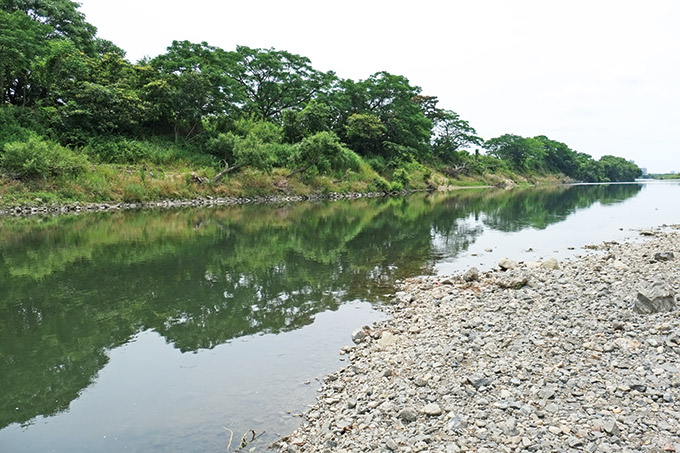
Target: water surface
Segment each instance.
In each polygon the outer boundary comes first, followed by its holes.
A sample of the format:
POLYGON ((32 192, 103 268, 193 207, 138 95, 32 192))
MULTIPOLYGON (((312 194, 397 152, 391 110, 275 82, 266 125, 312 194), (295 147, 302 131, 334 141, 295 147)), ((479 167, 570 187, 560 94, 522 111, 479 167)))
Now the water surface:
POLYGON ((149 451, 225 451, 233 431, 233 446, 251 429, 261 436, 252 445, 262 447, 295 428, 300 419, 292 417, 313 401, 318 378, 344 365, 338 348, 350 344, 350 331, 383 317, 376 307, 388 299, 400 279, 420 274, 448 273, 472 266, 491 268, 503 255, 524 261, 554 256, 560 259, 582 252, 582 245, 638 235, 631 229, 680 222, 680 185, 655 183, 537 188, 508 191, 487 190, 415 195, 410 197, 285 205, 106 213, 38 218, 5 218, 0 221, 0 451, 24 452, 149 451))

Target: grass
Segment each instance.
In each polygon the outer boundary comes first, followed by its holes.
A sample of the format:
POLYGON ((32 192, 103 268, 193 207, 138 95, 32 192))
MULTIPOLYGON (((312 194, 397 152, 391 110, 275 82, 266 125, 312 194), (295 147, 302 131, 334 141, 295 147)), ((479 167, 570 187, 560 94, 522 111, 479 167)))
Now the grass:
POLYGON ((503 181, 511 180, 517 184, 526 185, 538 182, 560 182, 556 175, 518 175, 504 169, 495 174, 467 175, 450 178, 434 169, 416 162, 407 163, 385 169, 379 174, 364 160, 357 170, 327 175, 310 172, 291 175, 291 169, 275 167, 270 173, 247 167, 230 174, 218 183, 198 182, 198 178, 210 182, 219 170, 219 165, 212 156, 192 154, 185 148, 171 144, 125 140, 108 145, 112 150, 104 147, 80 150, 89 160, 84 170, 77 174, 44 175, 17 179, 0 174, 0 207, 52 205, 56 204, 114 202, 143 202, 170 199, 193 199, 201 197, 245 197, 249 198, 276 195, 284 196, 341 193, 360 193, 399 190, 424 190, 435 187, 495 185, 503 181), (116 159, 111 158, 115 151, 122 154, 116 159))

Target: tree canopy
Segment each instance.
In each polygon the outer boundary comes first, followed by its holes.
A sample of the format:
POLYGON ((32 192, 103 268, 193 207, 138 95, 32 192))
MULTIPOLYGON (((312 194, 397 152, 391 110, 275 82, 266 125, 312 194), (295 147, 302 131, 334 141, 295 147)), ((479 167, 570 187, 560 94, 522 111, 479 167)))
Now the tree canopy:
POLYGON ((559 172, 571 178, 588 181, 633 180, 640 172, 637 166, 620 158, 606 155, 598 161, 546 136, 526 137, 506 134, 484 141, 470 123, 454 111, 440 106, 438 97, 426 94, 406 77, 381 70, 361 80, 339 79, 333 71, 319 71, 307 57, 282 50, 241 46, 229 51, 203 42, 173 41, 162 55, 132 63, 125 58, 125 52, 112 42, 96 37, 96 28, 87 22, 77 3, 69 0, 4 0, 0 6, 0 115, 7 121, 0 125, 0 153, 11 138, 22 140, 34 133, 61 145, 84 149, 113 161, 128 161, 126 145, 102 147, 103 142, 155 137, 185 145, 194 153, 206 156, 216 162, 227 162, 230 169, 252 166, 268 171, 274 166, 320 173, 353 170, 356 156, 380 164, 376 166, 393 176, 415 162, 425 163, 450 175, 481 174, 507 168, 520 172, 559 172), (277 131, 275 140, 271 134, 260 135, 262 131, 277 131), (121 159, 111 154, 121 151, 121 159))

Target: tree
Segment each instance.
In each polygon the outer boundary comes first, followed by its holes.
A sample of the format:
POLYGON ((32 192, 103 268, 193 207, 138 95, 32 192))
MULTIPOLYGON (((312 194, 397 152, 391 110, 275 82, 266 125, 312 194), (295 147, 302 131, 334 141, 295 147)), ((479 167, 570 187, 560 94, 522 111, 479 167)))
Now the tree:
POLYGON ((545 154, 545 164, 548 171, 560 172, 569 177, 576 177, 578 172, 579 164, 576 157, 577 153, 569 148, 566 144, 558 141, 552 140, 545 136, 538 136, 533 138, 540 142, 543 147, 545 154))
POLYGON ((226 74, 230 68, 230 58, 223 50, 210 46, 204 42, 197 44, 186 41, 173 41, 166 53, 151 60, 149 64, 154 71, 143 89, 145 98, 152 106, 153 120, 161 126, 171 125, 177 142, 181 133, 189 137, 201 128, 202 119, 210 115, 221 114, 228 110, 235 100, 231 80, 226 74))
POLYGON ((485 142, 484 147, 488 150, 489 154, 507 162, 516 170, 540 169, 544 165, 545 151, 540 141, 535 139, 527 138, 511 134, 507 134, 491 139, 485 142))
POLYGON ((327 131, 331 130, 332 118, 332 112, 330 106, 316 100, 312 100, 300 111, 290 109, 285 111, 283 115, 283 125, 285 134, 288 142, 294 143, 299 141, 318 132, 327 131))
POLYGON ((45 52, 44 42, 51 28, 32 20, 21 11, 8 12, 3 9, 0 14, 0 62, 0 104, 11 103, 17 105, 26 105, 28 101, 27 91, 29 87, 28 79, 38 58, 45 52))
POLYGON ((313 69, 308 58, 284 51, 278 51, 274 49, 255 49, 244 46, 238 46, 233 56, 236 63, 229 68, 228 75, 236 81, 245 99, 243 106, 244 111, 248 113, 257 113, 264 119, 280 119, 284 111, 288 109, 299 108, 315 98, 317 94, 330 86, 336 78, 333 72, 324 73, 313 69))
POLYGON ((97 28, 85 21, 85 15, 78 10, 79 4, 69 0, 3 0, 2 9, 8 12, 18 11, 23 13, 34 22, 49 26, 51 31, 47 34, 46 39, 64 39, 73 42, 79 50, 83 51, 90 55, 95 53, 94 39, 97 28))
POLYGON ((446 163, 451 163, 458 164, 468 153, 463 150, 473 145, 481 145, 483 141, 477 134, 476 130, 465 120, 461 119, 458 114, 450 110, 440 110, 437 115, 432 118, 434 124, 432 146, 434 155, 446 163))
MULTIPOLYGON (((425 158, 429 152, 429 142, 432 123, 425 115, 416 99, 420 92, 420 88, 410 84, 407 78, 382 71, 372 75, 368 79, 357 82, 345 79, 324 98, 336 113, 338 120, 335 131, 349 143, 352 139, 347 135, 352 129, 349 123, 350 118, 358 119, 354 114, 371 115, 378 119, 383 128, 381 143, 377 146, 372 146, 371 153, 393 159, 425 158)), ((358 147, 357 151, 362 152, 358 147)))
POLYGON ((641 176, 642 172, 640 168, 632 162, 627 161, 623 158, 610 155, 605 155, 600 158, 599 162, 603 170, 605 178, 611 181, 633 181, 640 176, 641 176))
POLYGON ((365 155, 378 154, 381 150, 386 128, 378 116, 371 113, 356 113, 351 115, 348 119, 345 127, 346 131, 346 140, 352 149, 360 154, 365 155))

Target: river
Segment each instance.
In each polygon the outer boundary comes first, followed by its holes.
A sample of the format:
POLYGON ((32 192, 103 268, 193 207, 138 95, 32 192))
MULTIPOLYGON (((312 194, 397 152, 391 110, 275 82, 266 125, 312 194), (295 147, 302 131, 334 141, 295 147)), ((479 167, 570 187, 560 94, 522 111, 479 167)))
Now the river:
POLYGON ((245 432, 259 436, 247 446, 261 448, 297 427, 300 412, 313 402, 320 377, 346 364, 338 349, 351 343, 352 330, 383 318, 378 305, 388 302, 399 280, 421 274, 447 274, 476 266, 484 271, 506 256, 516 260, 565 259, 579 255, 587 243, 638 238, 637 228, 680 223, 680 183, 584 185, 504 190, 470 190, 379 199, 195 209, 130 211, 62 216, 0 219, 0 452, 223 451, 236 448, 245 432))

